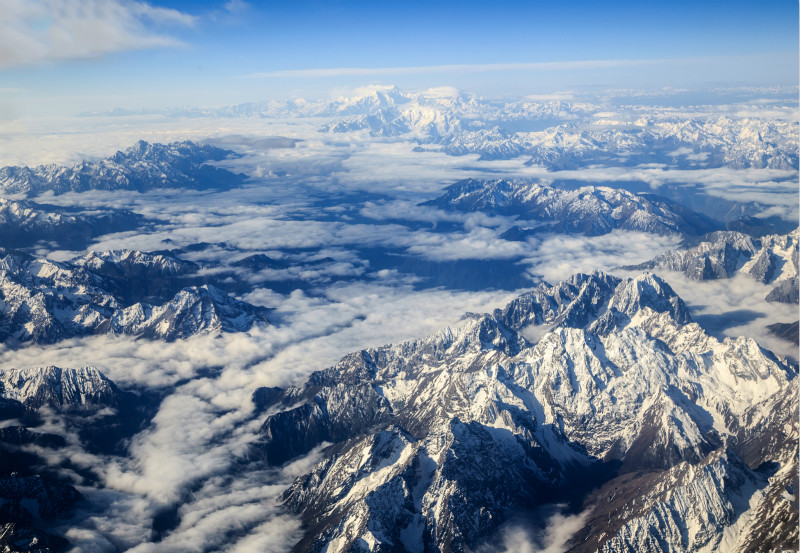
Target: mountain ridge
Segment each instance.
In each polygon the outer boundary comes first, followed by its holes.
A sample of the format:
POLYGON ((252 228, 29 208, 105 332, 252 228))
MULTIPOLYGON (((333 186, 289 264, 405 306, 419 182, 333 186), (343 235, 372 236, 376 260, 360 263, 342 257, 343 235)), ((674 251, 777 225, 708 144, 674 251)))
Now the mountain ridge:
POLYGON ((70 167, 66 167, 53 164, 35 167, 17 166, 0 168, 0 192, 6 195, 18 195, 33 196, 49 192, 57 195, 69 192, 85 192, 91 190, 128 190, 143 191, 160 188, 230 188, 244 183, 244 176, 207 164, 207 162, 225 159, 235 153, 210 145, 200 145, 190 141, 176 142, 169 144, 149 143, 141 140, 127 149, 99 161, 83 161, 70 167))
MULTIPOLYGON (((692 322, 685 305, 664 280, 649 273, 626 281, 595 272, 555 286, 543 285, 494 314, 470 317, 460 329, 446 329, 428 337, 350 354, 332 368, 313 374, 305 385, 272 394, 271 411, 262 426, 261 450, 268 462, 280 464, 324 442, 334 442, 326 459, 284 493, 284 504, 302 517, 307 532, 294 551, 346 551, 362 542, 372 551, 465 551, 506 519, 508 507, 526 509, 557 502, 579 503, 590 488, 614 478, 654 470, 674 486, 706 487, 728 514, 706 538, 696 534, 694 514, 673 503, 674 520, 666 531, 695 532, 692 544, 720 543, 723 530, 744 511, 732 488, 718 487, 708 471, 727 471, 735 481, 758 483, 745 488, 750 497, 779 485, 772 475, 758 476, 752 468, 779 457, 786 478, 786 448, 759 454, 735 444, 736 436, 750 435, 749 441, 767 439, 762 422, 774 416, 770 401, 791 389, 796 402, 796 367, 778 359, 747 338, 716 340, 692 322), (549 322, 553 327, 534 343, 525 339, 519 331, 549 322), (578 486, 580 473, 589 481, 578 486), (288 456, 274 456, 280 447, 288 456), (676 470, 688 477, 669 476, 676 470), (750 466, 740 459, 748 455, 750 466)), ((614 516, 626 521, 600 543, 610 551, 631 551, 657 536, 638 523, 665 507, 656 489, 646 488, 641 493, 653 494, 649 509, 633 512, 620 503, 614 516), (647 536, 633 540, 625 537, 632 529, 647 536)), ((796 442, 797 424, 789 431, 788 444, 796 442)), ((588 497, 585 509, 596 509, 600 503, 588 497)), ((797 532, 783 537, 796 544, 797 532)), ((779 511, 791 517, 791 506, 779 511)))

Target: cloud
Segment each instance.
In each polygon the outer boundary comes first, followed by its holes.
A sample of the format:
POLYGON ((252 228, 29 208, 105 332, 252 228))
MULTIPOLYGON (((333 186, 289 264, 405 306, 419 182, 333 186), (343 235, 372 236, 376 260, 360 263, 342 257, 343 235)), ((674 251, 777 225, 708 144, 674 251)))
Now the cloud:
POLYGON ((247 11, 251 7, 249 3, 245 2, 242 0, 228 0, 223 6, 225 10, 229 12, 234 14, 238 14, 247 11))
POLYGON ((348 67, 307 69, 274 71, 251 74, 247 77, 258 78, 286 77, 297 78, 354 77, 366 77, 390 75, 454 74, 520 71, 573 71, 645 66, 663 63, 668 60, 582 60, 576 61, 518 63, 469 64, 455 64, 445 65, 369 68, 348 67))
POLYGON ((552 283, 556 283, 578 272, 590 272, 597 269, 615 274, 615 267, 642 263, 665 251, 677 248, 681 238, 674 236, 660 236, 640 232, 615 229, 609 234, 593 237, 554 234, 528 240, 530 252, 522 262, 530 265, 529 273, 552 283))
MULTIPOLYGON (((572 515, 566 515, 557 511, 544 521, 543 528, 537 529, 526 523, 521 516, 501 527, 499 534, 499 544, 495 545, 489 544, 479 547, 474 553, 564 553, 567 549, 567 543, 574 534, 582 528, 589 513, 585 512, 572 515)), ((557 505, 556 508, 563 509, 565 505, 557 505)))
POLYGON ((139 1, 123 2, 116 0, 97 0, 90 2, 78 0, 1 0, 0 10, 0 68, 57 60, 93 58, 120 51, 159 47, 174 47, 181 43, 174 38, 157 32, 152 27, 189 26, 194 25, 195 17, 177 10, 153 6, 139 1))

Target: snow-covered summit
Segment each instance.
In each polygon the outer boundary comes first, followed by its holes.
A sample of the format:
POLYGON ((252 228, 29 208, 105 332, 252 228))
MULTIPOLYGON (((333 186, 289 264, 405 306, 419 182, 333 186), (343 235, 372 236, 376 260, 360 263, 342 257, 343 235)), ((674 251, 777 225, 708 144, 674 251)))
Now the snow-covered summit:
POLYGON ((100 406, 116 407, 122 392, 95 367, 86 367, 75 369, 66 369, 53 366, 24 369, 0 369, 0 396, 19 402, 32 410, 45 406, 62 409, 72 410, 91 409, 100 406))
POLYGON ((269 462, 281 463, 325 441, 333 442, 326 459, 284 493, 285 504, 304 518, 306 533, 300 544, 309 551, 326 543, 330 552, 346 551, 364 541, 377 550, 394 542, 408 551, 456 551, 475 546, 504 520, 509 509, 535 509, 551 503, 585 501, 589 509, 610 509, 609 516, 591 530, 599 548, 655 540, 663 529, 639 523, 669 508, 671 531, 687 533, 700 544, 716 547, 735 520, 749 508, 781 508, 788 516, 793 508, 775 506, 768 493, 781 483, 753 470, 768 461, 787 462, 782 448, 756 451, 746 444, 773 438, 778 443, 797 444, 797 424, 773 426, 776 405, 787 398, 796 406, 797 367, 785 363, 747 338, 716 340, 690 319, 684 304, 664 280, 649 273, 624 281, 602 273, 576 276, 555 286, 544 285, 493 314, 469 317, 459 328, 446 329, 428 337, 350 354, 334 366, 311 376, 307 383, 271 398, 271 412, 263 423, 261 450, 269 462), (695 536, 696 514, 689 500, 673 500, 674 494, 711 498, 728 512, 705 536, 695 536), (582 495, 595 486, 616 481, 616 487, 650 473, 651 477, 637 480, 637 494, 646 503, 631 510, 627 504, 612 503, 613 487, 603 496, 582 495), (643 536, 632 540, 627 533, 634 523, 643 536), (526 330, 538 326, 546 327, 534 340, 526 330), (664 496, 664 486, 675 492, 664 496))

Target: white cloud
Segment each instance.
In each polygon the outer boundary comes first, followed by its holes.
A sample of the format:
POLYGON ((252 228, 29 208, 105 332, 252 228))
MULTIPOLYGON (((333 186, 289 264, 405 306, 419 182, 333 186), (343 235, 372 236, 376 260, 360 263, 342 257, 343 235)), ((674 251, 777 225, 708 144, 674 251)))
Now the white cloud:
POLYGON ((472 73, 519 71, 569 71, 593 69, 606 69, 618 67, 633 67, 663 63, 667 60, 582 60, 577 61, 542 62, 522 63, 464 64, 425 66, 366 68, 350 67, 275 71, 251 74, 249 77, 261 78, 276 77, 312 78, 349 76, 354 77, 363 77, 387 75, 415 75, 453 73, 457 74, 472 73))
POLYGON ((615 230, 608 234, 597 237, 553 234, 544 236, 540 239, 532 239, 528 242, 530 251, 524 262, 530 264, 529 272, 551 283, 556 283, 578 272, 587 273, 597 269, 616 274, 615 267, 642 263, 665 251, 678 248, 680 238, 673 236, 660 236, 634 231, 615 230))
MULTIPOLYGON (((589 513, 585 512, 572 515, 565 515, 557 511, 547 519, 542 530, 536 530, 522 520, 510 522, 501 527, 499 533, 500 545, 485 545, 478 548, 476 553, 564 553, 567 549, 567 543, 574 534, 582 528, 589 513)), ((560 509, 565 505, 558 505, 560 509)))
POLYGON ((229 12, 234 14, 238 14, 246 11, 250 8, 250 4, 241 0, 228 0, 224 5, 224 9, 229 12))
POLYGON ((191 26, 195 21, 195 17, 173 9, 152 6, 144 2, 112 0, 0 0, 0 67, 18 66, 45 61, 92 58, 119 51, 179 45, 179 40, 156 31, 151 27, 178 26, 191 26))

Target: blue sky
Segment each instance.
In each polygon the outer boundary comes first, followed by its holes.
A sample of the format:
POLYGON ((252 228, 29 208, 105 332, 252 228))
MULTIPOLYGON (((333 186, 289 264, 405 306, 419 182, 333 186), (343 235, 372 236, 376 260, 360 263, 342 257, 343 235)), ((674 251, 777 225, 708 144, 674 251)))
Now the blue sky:
POLYGON ((587 88, 635 88, 794 85, 798 79, 798 2, 742 1, 494 2, 338 1, 246 2, 158 1, 149 3, 121 0, 0 0, 0 98, 0 118, 39 110, 68 113, 88 109, 165 107, 179 105, 214 105, 301 95, 313 96, 373 82, 392 83, 409 89, 448 84, 487 95, 541 93, 587 88))

